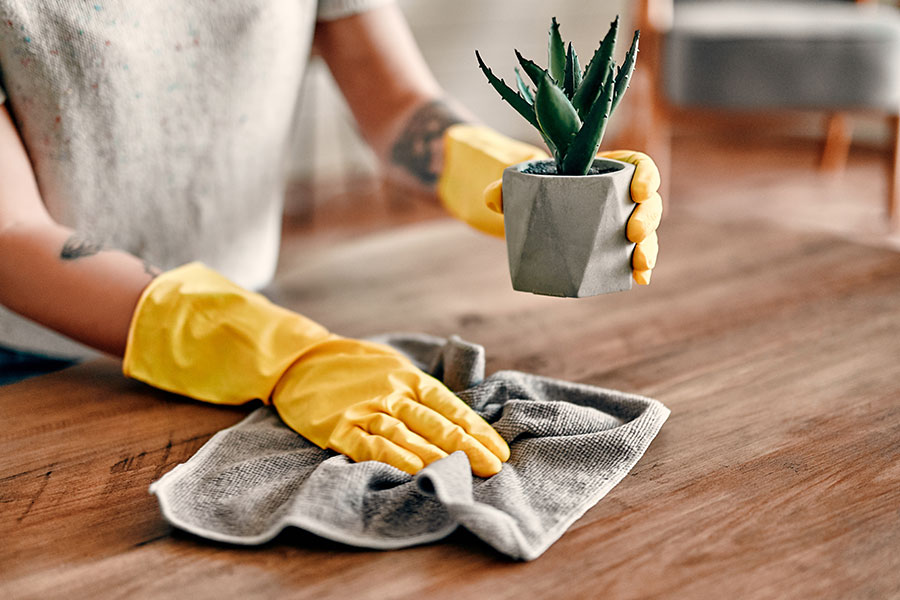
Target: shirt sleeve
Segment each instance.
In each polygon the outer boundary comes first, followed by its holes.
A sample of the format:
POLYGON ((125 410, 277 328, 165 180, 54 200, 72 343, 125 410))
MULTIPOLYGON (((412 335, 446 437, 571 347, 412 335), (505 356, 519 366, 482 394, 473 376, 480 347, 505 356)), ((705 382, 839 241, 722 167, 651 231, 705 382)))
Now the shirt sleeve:
POLYGON ((393 3, 393 0, 318 0, 316 21, 327 21, 339 19, 370 10, 377 7, 393 3))

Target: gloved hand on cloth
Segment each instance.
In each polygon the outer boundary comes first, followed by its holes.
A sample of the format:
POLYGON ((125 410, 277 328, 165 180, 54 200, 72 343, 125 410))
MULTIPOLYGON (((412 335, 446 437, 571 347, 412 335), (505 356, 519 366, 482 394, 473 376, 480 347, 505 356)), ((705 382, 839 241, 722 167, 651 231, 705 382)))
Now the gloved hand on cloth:
MULTIPOLYGON (((514 140, 483 126, 464 124, 450 126, 444 135, 444 167, 438 185, 438 194, 447 210, 457 218, 486 233, 502 237, 504 233, 502 191, 502 172, 507 167, 527 160, 549 158, 548 154, 535 146, 514 140)), ((631 186, 631 198, 637 205, 628 221, 626 233, 628 239, 636 244, 632 259, 633 277, 638 284, 648 284, 657 258, 658 242, 656 232, 662 213, 662 201, 658 191, 660 180, 659 171, 650 157, 640 152, 622 151, 600 152, 598 156, 632 163, 636 166, 631 186)))
POLYGON ((157 276, 143 292, 132 319, 123 365, 124 374, 162 389, 212 403, 239 405, 257 398, 273 406, 287 425, 319 447, 335 450, 356 461, 379 460, 413 475, 425 466, 459 449, 467 454, 474 474, 485 478, 497 473, 510 454, 507 444, 495 430, 439 381, 415 367, 406 357, 388 346, 336 336, 311 320, 273 304, 257 293, 248 292, 200 263, 192 263, 157 276))

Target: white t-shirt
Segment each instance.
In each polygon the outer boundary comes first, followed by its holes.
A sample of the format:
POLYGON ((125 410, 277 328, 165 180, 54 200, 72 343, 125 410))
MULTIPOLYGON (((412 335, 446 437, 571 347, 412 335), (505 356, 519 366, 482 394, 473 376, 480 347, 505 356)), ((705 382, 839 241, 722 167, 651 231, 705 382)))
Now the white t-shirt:
MULTIPOLYGON (((54 219, 92 239, 135 254, 165 270, 198 259, 249 289, 267 285, 276 268, 283 198, 285 158, 301 82, 309 54, 315 21, 345 17, 390 0, 221 0, 214 2, 107 0, 72 1, 46 0, 0 0, 0 102, 6 101, 28 151, 45 204, 54 219)), ((89 356, 91 351, 0 307, 0 346, 64 357, 89 356)))

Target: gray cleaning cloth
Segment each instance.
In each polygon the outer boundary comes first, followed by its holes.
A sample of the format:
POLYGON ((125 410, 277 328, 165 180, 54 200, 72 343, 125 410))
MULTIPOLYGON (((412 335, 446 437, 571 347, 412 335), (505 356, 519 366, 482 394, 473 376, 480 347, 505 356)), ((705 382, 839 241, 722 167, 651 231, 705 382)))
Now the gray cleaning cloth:
POLYGON ((472 475, 466 455, 459 451, 430 465, 414 477, 375 460, 356 464, 340 454, 318 448, 285 426, 270 407, 262 407, 234 426, 217 433, 194 456, 151 485, 150 491, 157 495, 163 515, 173 526, 212 540, 249 545, 265 543, 290 525, 336 541, 359 547, 392 549, 441 540, 461 525, 499 551, 515 559, 530 560, 540 556, 577 519, 609 492, 639 460, 670 413, 662 403, 645 397, 511 371, 499 371, 484 380, 484 348, 453 337, 449 340, 416 334, 394 334, 374 339, 391 345, 408 355, 422 369, 437 377, 494 426, 510 445, 511 457, 500 473, 484 480, 472 475))

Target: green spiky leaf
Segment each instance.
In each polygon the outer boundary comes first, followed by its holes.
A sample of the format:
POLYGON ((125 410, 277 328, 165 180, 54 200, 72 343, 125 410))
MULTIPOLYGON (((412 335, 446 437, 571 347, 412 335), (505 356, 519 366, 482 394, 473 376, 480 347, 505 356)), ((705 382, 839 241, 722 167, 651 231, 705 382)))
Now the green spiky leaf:
POLYGON ((589 112, 584 124, 575 136, 568 148, 563 160, 561 172, 568 175, 583 175, 587 174, 592 165, 607 125, 611 111, 615 89, 612 69, 608 69, 601 93, 589 112))
POLYGON ((541 82, 545 76, 549 76, 548 72, 532 61, 522 56, 517 49, 515 50, 515 54, 519 63, 522 67, 526 74, 533 83, 536 88, 539 87, 541 82))
POLYGON ((506 101, 535 127, 540 128, 534 109, 530 103, 524 98, 511 88, 501 79, 496 77, 492 72, 485 64, 477 50, 476 51, 476 56, 479 66, 489 82, 505 101, 506 101))
POLYGON ((563 92, 559 89, 548 75, 541 81, 536 94, 534 107, 538 122, 542 131, 552 141, 559 153, 559 158, 564 159, 569 145, 581 127, 581 121, 575 109, 563 92))
POLYGON ((611 111, 615 111, 629 83, 635 67, 636 58, 638 51, 638 46, 640 34, 638 29, 634 34, 631 46, 615 79, 615 92, 611 108, 611 111))
POLYGON ((505 100, 534 126, 538 130, 551 153, 556 157, 559 155, 556 147, 552 140, 545 135, 538 122, 534 109, 525 98, 514 91, 501 79, 497 78, 485 64, 476 50, 476 56, 478 60, 479 66, 493 87, 500 93, 501 97, 505 100))
POLYGON ((558 85, 563 82, 565 74, 566 54, 564 44, 559 29, 559 25, 555 17, 553 17, 549 32, 548 49, 548 70, 550 75, 558 85))
POLYGON ((576 66, 576 60, 572 43, 570 41, 566 55, 565 74, 563 87, 563 91, 570 100, 573 98, 576 87, 576 79, 577 75, 576 66))
MULTIPOLYGON (((580 62, 577 54, 573 47, 572 51, 574 62, 573 68, 574 78, 574 90, 577 90, 580 86, 583 79, 580 62)), ((573 94, 574 97, 574 91, 573 94)))
POLYGON ((531 89, 527 86, 523 80, 519 71, 518 67, 514 68, 517 84, 518 89, 520 93, 529 104, 533 105, 534 100, 533 95, 531 89))
POLYGON ((600 91, 600 87, 606 78, 608 68, 614 53, 619 21, 618 15, 611 24, 610 28, 591 60, 588 66, 582 82, 576 92, 572 102, 581 118, 585 119, 600 91))
POLYGON ((560 174, 584 175, 589 171, 601 142, 610 117, 620 101, 629 84, 635 66, 640 31, 636 31, 630 48, 618 71, 613 60, 619 23, 617 17, 586 68, 582 69, 573 44, 563 45, 556 18, 552 20, 548 50, 550 64, 547 71, 515 51, 520 66, 515 69, 517 91, 494 75, 476 51, 479 66, 491 84, 506 101, 538 130, 554 157, 560 174), (535 87, 527 84, 529 78, 535 87))

